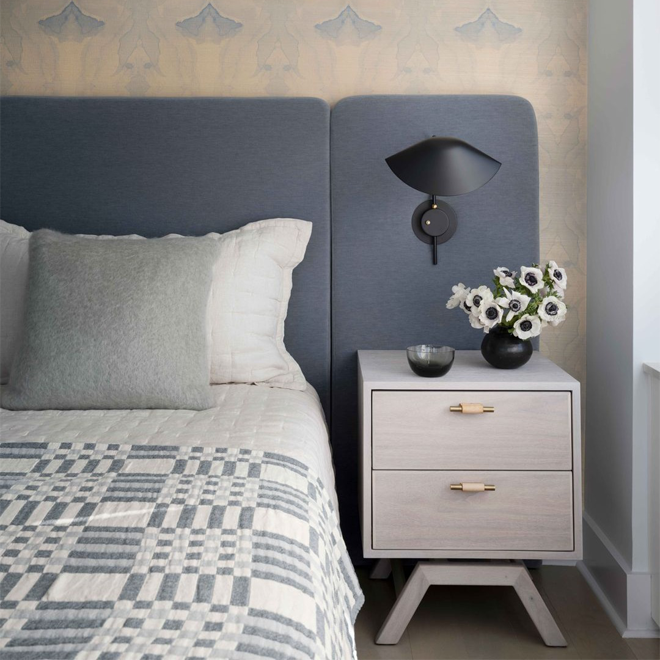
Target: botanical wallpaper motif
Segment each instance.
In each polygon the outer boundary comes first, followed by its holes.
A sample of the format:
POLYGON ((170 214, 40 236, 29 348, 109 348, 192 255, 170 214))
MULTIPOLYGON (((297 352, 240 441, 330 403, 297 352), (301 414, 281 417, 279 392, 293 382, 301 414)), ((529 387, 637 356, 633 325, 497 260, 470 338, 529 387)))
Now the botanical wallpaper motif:
POLYGON ((542 336, 541 350, 581 380, 585 371, 586 179, 586 80, 587 0, 349 0, 259 0, 2 0, 0 7, 1 90, 3 94, 195 96, 312 95, 334 102, 347 95, 381 93, 506 93, 528 98, 536 110, 539 128, 541 180, 541 254, 544 261, 551 257, 567 268, 570 285, 567 301, 572 309, 564 325, 542 336))

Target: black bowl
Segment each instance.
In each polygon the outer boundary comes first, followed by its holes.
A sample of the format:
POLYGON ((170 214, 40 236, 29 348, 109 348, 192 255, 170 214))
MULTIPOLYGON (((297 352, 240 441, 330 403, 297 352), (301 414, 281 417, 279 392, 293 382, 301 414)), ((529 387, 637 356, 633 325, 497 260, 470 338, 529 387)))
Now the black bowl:
POLYGON ((426 377, 438 377, 443 376, 448 373, 452 366, 455 354, 455 349, 445 346, 426 345, 424 344, 406 348, 407 356, 410 367, 413 372, 419 376, 426 377))
POLYGON ((489 331, 484 337, 481 347, 482 354, 486 361, 494 367, 501 369, 513 369, 518 368, 524 365, 529 361, 533 354, 533 347, 530 340, 522 340, 513 336, 504 328, 500 326, 496 326, 489 331))

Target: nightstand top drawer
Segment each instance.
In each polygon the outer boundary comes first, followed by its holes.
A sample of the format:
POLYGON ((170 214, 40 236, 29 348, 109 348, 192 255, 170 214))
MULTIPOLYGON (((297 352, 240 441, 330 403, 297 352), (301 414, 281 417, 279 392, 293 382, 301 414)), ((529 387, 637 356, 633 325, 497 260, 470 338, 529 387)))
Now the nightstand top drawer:
POLYGON ((511 551, 549 552, 571 552, 574 548, 573 523, 573 488, 571 472, 395 471, 373 471, 373 548, 383 550, 511 551), (494 490, 467 492, 451 488, 462 483, 493 486, 494 490))
POLYGON ((509 391, 372 391, 372 468, 377 469, 408 469, 533 470, 572 470, 571 392, 509 391))

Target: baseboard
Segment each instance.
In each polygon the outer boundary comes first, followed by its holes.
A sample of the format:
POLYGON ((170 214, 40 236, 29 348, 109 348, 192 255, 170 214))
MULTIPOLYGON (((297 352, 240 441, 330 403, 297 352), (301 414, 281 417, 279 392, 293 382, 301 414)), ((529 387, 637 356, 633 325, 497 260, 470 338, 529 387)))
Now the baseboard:
POLYGON ((604 592, 584 561, 580 561, 577 565, 579 571, 585 579, 600 602, 603 608, 606 612, 619 633, 624 636, 626 629, 626 625, 604 592))
POLYGON ((592 589, 606 612, 621 635, 630 638, 653 638, 660 637, 660 630, 651 617, 651 575, 647 573, 635 573, 594 520, 585 512, 583 517, 584 521, 584 559, 577 564, 578 569, 592 589))
POLYGON ((653 630, 630 630, 626 629, 622 635, 623 638, 641 639, 656 639, 660 638, 660 629, 657 628, 653 630))

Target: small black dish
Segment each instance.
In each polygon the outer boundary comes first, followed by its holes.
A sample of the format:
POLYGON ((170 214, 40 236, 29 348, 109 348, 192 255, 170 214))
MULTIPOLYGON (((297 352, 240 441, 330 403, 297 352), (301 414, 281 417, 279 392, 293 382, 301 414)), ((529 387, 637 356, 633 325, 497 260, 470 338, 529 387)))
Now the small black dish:
POLYGON ((455 354, 455 349, 446 346, 424 345, 409 346, 406 351, 409 364, 412 371, 417 375, 423 377, 438 377, 443 376, 448 373, 452 366, 455 354))

